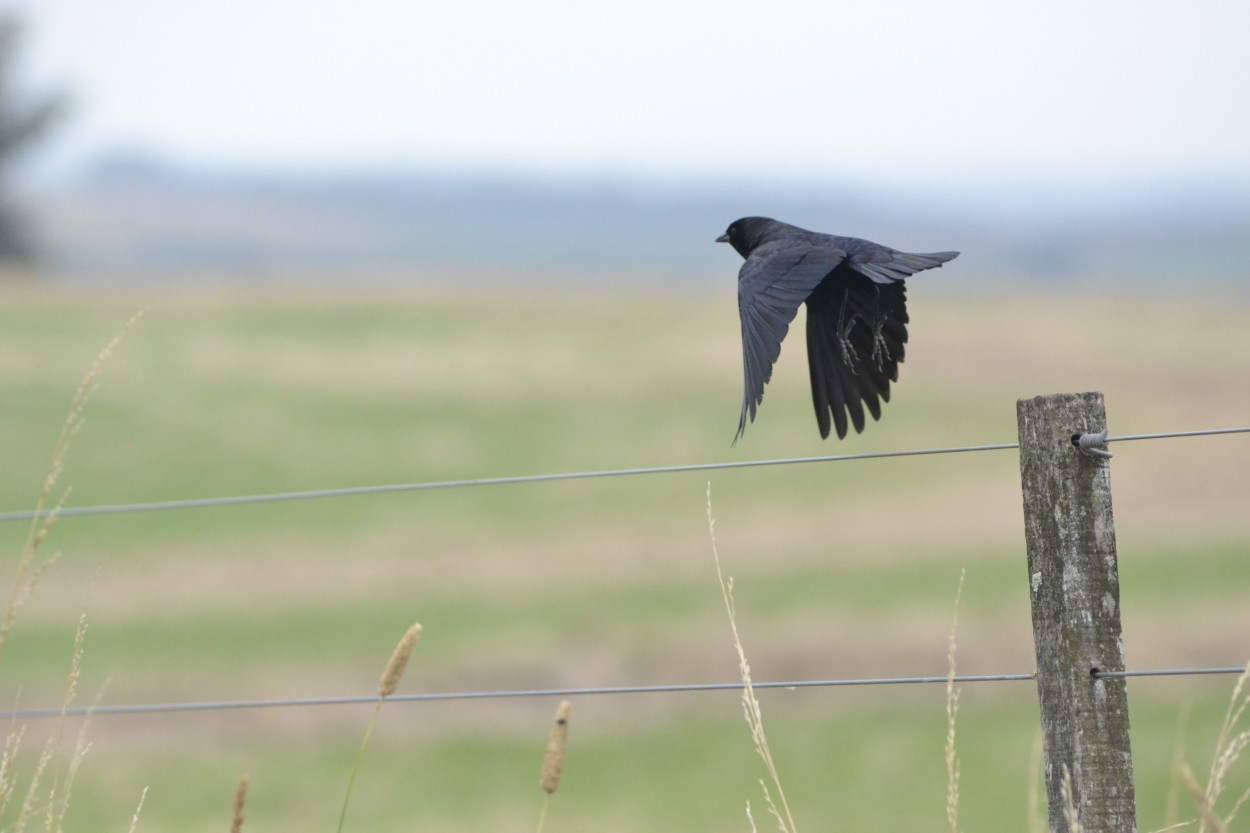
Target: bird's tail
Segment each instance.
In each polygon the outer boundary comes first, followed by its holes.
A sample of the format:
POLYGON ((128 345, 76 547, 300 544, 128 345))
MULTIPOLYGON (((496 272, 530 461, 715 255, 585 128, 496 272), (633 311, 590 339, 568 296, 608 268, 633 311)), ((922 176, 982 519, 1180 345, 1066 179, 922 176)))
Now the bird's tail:
POLYGON ((900 253, 895 256, 894 262, 906 268, 911 269, 913 273, 927 269, 937 267, 956 258, 961 253, 957 251, 946 251, 948 252, 924 253, 900 253))
POLYGON ((887 284, 902 280, 918 272, 940 266, 958 256, 960 252, 920 253, 892 252, 888 258, 883 258, 857 261, 853 259, 849 262, 852 268, 878 284, 887 284))

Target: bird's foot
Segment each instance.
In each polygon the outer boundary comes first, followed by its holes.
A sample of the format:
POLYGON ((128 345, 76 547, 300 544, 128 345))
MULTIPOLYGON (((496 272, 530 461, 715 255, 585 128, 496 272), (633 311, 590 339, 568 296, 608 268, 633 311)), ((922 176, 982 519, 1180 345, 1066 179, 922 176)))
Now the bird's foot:
POLYGON ((859 359, 858 353, 850 339, 850 335, 858 316, 853 314, 844 324, 838 328, 838 339, 843 359, 853 373, 856 373, 855 366, 859 359))
POLYGON ((873 326, 873 344, 871 357, 877 362, 878 370, 883 370, 884 364, 892 358, 886 341, 883 334, 883 329, 886 322, 885 316, 879 316, 873 326))

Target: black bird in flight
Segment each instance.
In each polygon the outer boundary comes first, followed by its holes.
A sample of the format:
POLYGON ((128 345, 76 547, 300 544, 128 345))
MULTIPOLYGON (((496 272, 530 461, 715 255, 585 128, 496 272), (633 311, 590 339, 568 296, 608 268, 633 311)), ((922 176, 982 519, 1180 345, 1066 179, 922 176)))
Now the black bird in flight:
POLYGON ((744 398, 735 442, 743 435, 748 419, 753 422, 784 338, 802 302, 807 304, 807 349, 813 401, 822 438, 828 438, 832 424, 841 439, 848 433, 848 416, 857 433, 864 430, 864 406, 875 420, 880 418, 881 401, 889 402, 889 384, 898 379, 898 366, 904 358, 908 319, 904 279, 922 270, 937 267, 955 258, 959 252, 909 254, 861 239, 813 232, 768 218, 748 217, 733 221, 717 242, 727 242, 746 259, 739 273, 739 299, 744 365, 744 398))

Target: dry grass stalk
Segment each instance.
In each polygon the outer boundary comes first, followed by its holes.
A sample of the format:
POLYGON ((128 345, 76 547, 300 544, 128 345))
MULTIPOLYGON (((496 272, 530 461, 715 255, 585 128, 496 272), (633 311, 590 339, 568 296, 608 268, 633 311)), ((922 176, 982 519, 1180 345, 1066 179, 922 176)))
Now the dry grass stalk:
POLYGON ((241 833, 245 818, 244 813, 244 809, 249 782, 248 776, 244 775, 239 781, 236 789, 231 828, 231 833, 241 833))
POLYGON ((141 319, 147 309, 135 313, 122 329, 98 354, 77 389, 54 449, 50 466, 36 504, 27 539, 19 562, 9 603, 3 620, 0 624, 0 652, 3 648, 20 610, 32 593, 44 571, 56 557, 55 555, 41 562, 37 558, 40 548, 56 521, 64 496, 51 511, 45 512, 64 467, 72 441, 81 428, 86 405, 97 386, 97 381, 105 364, 128 331, 141 319))
POLYGON ((54 747, 50 740, 44 747, 40 755, 13 828, 14 833, 23 833, 33 813, 41 782, 45 772, 52 759, 54 747))
POLYGON ((378 697, 367 728, 350 774, 337 830, 342 832, 352 792, 366 750, 376 726, 382 704, 386 698, 394 693, 406 668, 415 645, 422 631, 421 624, 414 624, 408 629, 395 648, 380 678, 378 697))
MULTIPOLYGON (((75 697, 79 680, 86 626, 85 617, 80 617, 75 639, 75 646, 57 733, 46 742, 37 762, 13 828, 14 833, 22 833, 31 820, 40 792, 40 786, 63 741, 67 712, 75 697)), ((60 773, 54 769, 53 783, 48 792, 45 807, 45 828, 49 831, 60 830, 68 806, 72 785, 79 766, 89 747, 85 739, 86 724, 84 723, 62 787, 60 773)), ((15 733, 11 732, 6 747, 5 767, 11 769, 11 762, 8 758, 9 746, 16 752, 15 733)), ((11 796, 12 786, 11 782, 6 790, 11 796)), ((3 804, 7 804, 8 796, 3 796, 3 804)))
POLYGON ((139 801, 132 819, 131 825, 129 829, 129 833, 136 833, 140 814, 147 795, 148 789, 146 786, 142 791, 139 801))
POLYGON ((956 721, 959 704, 960 689, 955 685, 956 667, 956 635, 959 607, 966 571, 961 569, 948 641, 948 670, 946 688, 947 733, 945 748, 945 760, 948 778, 946 811, 950 833, 958 833, 959 773, 959 762, 956 752, 956 721))
MULTIPOLYGON (((90 712, 81 725, 77 741, 66 773, 63 790, 59 800, 59 809, 56 814, 56 826, 52 824, 53 811, 58 805, 56 784, 51 792, 48 808, 48 831, 63 829, 65 816, 68 809, 71 792, 78 770, 90 747, 87 738, 87 730, 90 716, 90 712)), ((76 632, 74 649, 66 696, 63 703, 57 742, 59 748, 64 730, 67 710, 75 699, 80 673, 86 629, 86 616, 82 615, 76 632)))
POLYGON ((1180 778, 1194 802, 1199 812, 1199 831, 1211 830, 1215 833, 1226 833, 1227 828, 1223 820, 1219 818, 1205 791, 1198 784, 1191 768, 1183 764, 1179 771, 1180 778))
POLYGON ((1195 824, 1197 819, 1169 824, 1150 832, 1153 833, 1171 833, 1171 831, 1180 830, 1195 824))
MULTIPOLYGON (((57 520, 68 490, 51 510, 47 508, 65 465, 69 450, 83 423, 83 414, 104 366, 125 335, 145 313, 146 309, 133 316, 118 334, 98 354, 77 389, 53 450, 52 459, 38 498, 16 573, 10 599, 0 626, 0 652, 21 610, 30 597, 46 569, 56 560, 56 554, 42 560, 38 557, 42 546, 57 520)), ((78 623, 71 667, 57 732, 45 745, 37 762, 24 798, 11 830, 18 833, 25 830, 33 815, 39 788, 63 741, 68 710, 77 693, 86 627, 84 616, 78 623)), ((56 770, 46 804, 45 826, 48 831, 62 830, 76 774, 89 748, 86 738, 87 721, 83 721, 76 745, 63 779, 56 770)), ((15 761, 25 730, 11 726, 0 761, 0 815, 8 806, 16 790, 15 761)))
MULTIPOLYGON (((8 636, 21 610, 32 594, 43 574, 55 561, 57 557, 55 553, 40 562, 37 558, 40 547, 57 520, 64 498, 54 508, 40 519, 37 517, 37 527, 33 525, 19 562, 14 585, 3 621, 0 624, 0 652, 2 652, 8 636)), ((37 513, 43 511, 46 495, 41 495, 36 508, 37 513)))
POLYGON ((549 796, 557 790, 561 779, 566 750, 569 716, 571 705, 569 701, 560 701, 552 726, 540 779, 540 786, 549 796))
POLYGON ((16 789, 15 761, 23 740, 25 728, 11 725, 7 734, 3 753, 0 753, 0 817, 1 819, 16 789))
POLYGON ((743 683, 743 703, 744 715, 750 729, 755 747, 777 791, 784 817, 773 801, 769 792, 761 779, 766 802, 770 812, 777 819, 781 833, 797 833, 765 735, 760 706, 754 694, 750 669, 736 624, 735 604, 732 593, 732 576, 727 581, 723 576, 716 543, 711 498, 711 481, 707 486, 707 517, 716 571, 730 623, 735 646, 738 656, 740 673, 743 683))
POLYGON ((793 828, 787 826, 786 822, 782 817, 767 788, 766 784, 763 779, 759 779, 760 786, 764 794, 767 807, 770 815, 772 815, 777 823, 781 833, 792 833, 793 828))
POLYGON ((378 694, 379 698, 384 698, 392 695, 396 691, 414 648, 421 634, 422 627, 419 623, 412 625, 399 642, 394 650, 381 678, 378 694))
POLYGON ((1074 792, 1071 773, 1065 763, 1063 767, 1061 787, 1061 795, 1065 820, 1067 824, 1068 833, 1083 833, 1083 825, 1080 820, 1079 814, 1074 801, 1074 792))
POLYGON ((1198 831, 1220 833, 1228 828, 1237 814, 1250 798, 1250 787, 1234 801, 1229 813, 1221 819, 1215 807, 1223 793, 1226 777, 1250 745, 1250 728, 1238 729, 1250 703, 1250 692, 1245 688, 1250 674, 1250 665, 1246 666, 1235 685, 1216 743, 1216 750, 1210 769, 1205 789, 1200 790, 1201 801, 1196 793, 1196 782, 1188 767, 1182 769, 1181 774, 1200 812, 1198 831))

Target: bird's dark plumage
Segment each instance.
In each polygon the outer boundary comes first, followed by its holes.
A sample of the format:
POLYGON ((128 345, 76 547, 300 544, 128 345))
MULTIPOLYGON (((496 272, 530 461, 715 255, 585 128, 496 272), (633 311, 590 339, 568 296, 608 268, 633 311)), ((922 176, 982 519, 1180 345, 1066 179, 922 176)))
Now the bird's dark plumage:
POLYGON ((744 365, 744 397, 736 441, 754 419, 783 340, 801 304, 807 303, 807 346, 813 401, 822 438, 828 437, 832 425, 840 439, 848 433, 848 421, 860 433, 865 426, 865 407, 874 420, 880 417, 881 403, 889 401, 889 383, 896 381, 908 334, 904 279, 922 270, 938 267, 958 256, 958 252, 909 254, 857 238, 816 233, 768 218, 748 217, 734 221, 716 242, 727 242, 746 259, 739 273, 739 299, 744 365))

